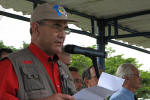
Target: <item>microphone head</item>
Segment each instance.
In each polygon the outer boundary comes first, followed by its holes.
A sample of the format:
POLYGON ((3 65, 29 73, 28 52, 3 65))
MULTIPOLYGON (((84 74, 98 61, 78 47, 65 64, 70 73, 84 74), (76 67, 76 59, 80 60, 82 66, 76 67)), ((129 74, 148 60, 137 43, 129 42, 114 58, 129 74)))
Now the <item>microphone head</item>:
POLYGON ((64 51, 68 53, 74 53, 74 49, 75 45, 65 45, 64 47, 64 51))

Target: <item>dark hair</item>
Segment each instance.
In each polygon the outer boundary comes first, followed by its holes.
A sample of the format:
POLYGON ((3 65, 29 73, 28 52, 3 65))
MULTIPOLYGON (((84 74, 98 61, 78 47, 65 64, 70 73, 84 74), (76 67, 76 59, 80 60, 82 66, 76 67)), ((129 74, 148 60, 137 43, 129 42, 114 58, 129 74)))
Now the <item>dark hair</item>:
POLYGON ((91 75, 90 70, 93 66, 90 66, 90 67, 84 70, 82 74, 82 80, 86 79, 84 78, 91 79, 91 75))
POLYGON ((78 69, 75 67, 69 67, 69 71, 73 71, 78 72, 78 69))
POLYGON ((0 59, 1 57, 3 52, 10 53, 14 52, 9 48, 1 48, 0 51, 0 59))

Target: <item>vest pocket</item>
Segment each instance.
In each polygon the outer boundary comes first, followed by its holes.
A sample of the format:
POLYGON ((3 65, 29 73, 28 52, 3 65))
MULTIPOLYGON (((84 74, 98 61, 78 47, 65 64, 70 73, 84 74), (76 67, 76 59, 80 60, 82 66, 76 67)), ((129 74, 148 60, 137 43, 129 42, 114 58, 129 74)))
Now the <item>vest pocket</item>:
POLYGON ((44 87, 41 76, 40 77, 39 71, 36 70, 38 69, 31 67, 29 67, 25 66, 27 67, 22 67, 22 74, 24 75, 22 75, 24 83, 24 87, 26 92, 31 92, 32 91, 44 89, 44 87))
POLYGON ((39 99, 47 97, 52 95, 53 94, 48 92, 50 91, 44 90, 35 90, 37 91, 32 91, 27 93, 27 94, 30 100, 31 99, 39 99))

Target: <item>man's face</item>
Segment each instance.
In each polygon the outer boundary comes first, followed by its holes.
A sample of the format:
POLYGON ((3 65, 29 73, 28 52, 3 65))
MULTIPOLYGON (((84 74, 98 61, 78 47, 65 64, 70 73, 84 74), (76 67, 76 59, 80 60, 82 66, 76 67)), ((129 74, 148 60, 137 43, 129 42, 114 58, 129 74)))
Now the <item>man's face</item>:
POLYGON ((130 87, 135 89, 135 90, 139 88, 140 88, 140 83, 141 79, 139 75, 139 72, 137 68, 134 67, 132 68, 133 74, 130 75, 129 79, 130 83, 130 87))
POLYGON ((35 44, 41 49, 45 52, 50 56, 51 56, 59 52, 61 52, 62 49, 61 49, 63 45, 65 38, 66 34, 64 30, 67 28, 67 21, 50 20, 49 20, 45 20, 47 21, 43 21, 42 24, 37 23, 33 23, 32 26, 32 33, 33 31, 32 38, 32 42, 35 44))
POLYGON ((81 77, 78 72, 72 71, 71 70, 71 74, 73 78, 75 85, 76 90, 79 91, 82 89, 82 81, 81 77))
POLYGON ((88 80, 88 85, 86 86, 90 87, 97 86, 98 81, 94 67, 93 67, 90 69, 91 79, 88 80))

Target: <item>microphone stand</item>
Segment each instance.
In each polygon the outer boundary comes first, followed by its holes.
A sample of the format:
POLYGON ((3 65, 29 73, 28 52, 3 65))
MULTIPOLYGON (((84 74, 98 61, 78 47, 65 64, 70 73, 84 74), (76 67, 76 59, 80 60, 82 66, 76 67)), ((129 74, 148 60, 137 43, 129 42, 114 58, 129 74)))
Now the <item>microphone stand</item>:
POLYGON ((97 57, 91 56, 87 56, 91 58, 96 74, 98 80, 100 75, 99 73, 99 69, 97 63, 97 57))

